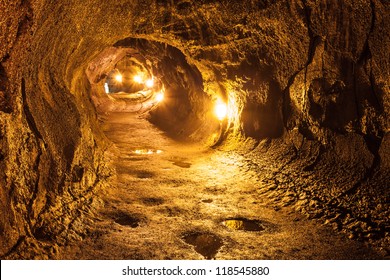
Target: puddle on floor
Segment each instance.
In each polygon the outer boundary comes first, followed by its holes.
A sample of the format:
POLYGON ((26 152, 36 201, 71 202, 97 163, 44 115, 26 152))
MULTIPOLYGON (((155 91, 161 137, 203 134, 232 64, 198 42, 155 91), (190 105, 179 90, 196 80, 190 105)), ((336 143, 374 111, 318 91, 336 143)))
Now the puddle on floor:
POLYGON ((138 217, 134 215, 132 215, 125 213, 121 212, 119 213, 115 213, 112 217, 115 222, 119 224, 124 226, 128 226, 132 228, 134 228, 138 227, 141 221, 142 220, 138 217))
POLYGON ((219 249, 222 247, 223 243, 222 239, 216 235, 211 233, 199 232, 193 232, 195 233, 190 233, 184 236, 183 240, 187 243, 194 246, 194 250, 206 258, 204 259, 214 259, 216 254, 217 254, 219 249))
POLYGON ((190 168, 192 164, 187 162, 179 161, 173 161, 173 165, 183 168, 190 168))
POLYGON ((140 170, 141 171, 136 171, 136 177, 141 179, 145 179, 154 177, 154 173, 152 172, 140 170))
POLYGON ((136 149, 138 150, 134 150, 133 153, 139 155, 145 155, 160 154, 164 151, 160 150, 152 149, 136 149))
POLYGON ((235 230, 252 231, 261 231, 266 229, 264 227, 259 220, 251 220, 243 218, 237 218, 235 219, 228 219, 224 221, 223 222, 223 223, 227 228, 235 230))
POLYGON ((192 164, 192 163, 184 161, 187 159, 184 158, 174 157, 168 160, 173 163, 173 165, 183 168, 190 168, 192 164))
POLYGON ((147 159, 144 157, 139 157, 135 158, 129 157, 125 157, 127 158, 123 158, 123 161, 129 161, 133 162, 140 161, 144 161, 147 159))

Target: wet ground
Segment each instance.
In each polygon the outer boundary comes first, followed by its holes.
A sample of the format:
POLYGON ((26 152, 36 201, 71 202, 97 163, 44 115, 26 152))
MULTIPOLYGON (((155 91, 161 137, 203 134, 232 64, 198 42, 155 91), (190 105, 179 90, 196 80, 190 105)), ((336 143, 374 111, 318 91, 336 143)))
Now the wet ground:
POLYGON ((330 226, 324 225, 299 213, 287 204, 283 207, 274 207, 271 199, 265 191, 269 186, 263 184, 261 178, 264 175, 246 168, 246 159, 236 153, 177 143, 170 139, 146 120, 127 113, 113 113, 104 117, 103 124, 106 135, 113 143, 112 165, 116 170, 117 176, 112 180, 110 188, 100 194, 102 203, 89 226, 88 234, 81 241, 73 243, 63 250, 61 258, 68 259, 377 259, 382 257, 361 242, 348 239, 346 235, 334 231, 330 226))

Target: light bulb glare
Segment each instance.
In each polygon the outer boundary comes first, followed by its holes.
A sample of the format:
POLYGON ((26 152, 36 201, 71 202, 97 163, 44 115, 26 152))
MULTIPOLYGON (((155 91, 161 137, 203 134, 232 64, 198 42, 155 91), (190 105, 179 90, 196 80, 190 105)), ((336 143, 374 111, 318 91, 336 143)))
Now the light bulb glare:
POLYGON ((160 92, 155 96, 155 100, 158 102, 161 102, 164 98, 164 94, 161 92, 160 92))
POLYGON ((134 76, 133 80, 137 83, 141 84, 143 81, 142 77, 139 75, 135 75, 137 76, 134 76))
POLYGON ((115 80, 120 83, 123 81, 123 77, 120 73, 115 75, 115 80))
POLYGON ((148 88, 152 88, 154 85, 154 80, 152 79, 148 79, 145 83, 145 84, 148 88))
POLYGON ((227 114, 227 105, 221 101, 218 101, 216 105, 215 106, 215 114, 218 119, 219 120, 221 121, 226 118, 227 114))

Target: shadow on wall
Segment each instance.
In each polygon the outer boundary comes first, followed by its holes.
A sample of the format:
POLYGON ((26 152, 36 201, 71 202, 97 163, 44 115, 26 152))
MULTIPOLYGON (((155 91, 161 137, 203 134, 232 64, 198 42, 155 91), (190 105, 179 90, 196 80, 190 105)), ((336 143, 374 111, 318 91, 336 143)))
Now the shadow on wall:
POLYGON ((282 93, 278 84, 271 80, 264 89, 260 88, 260 90, 247 98, 247 101, 243 109, 241 118, 244 135, 255 139, 272 138, 277 138, 283 136, 284 129, 281 106, 282 100, 282 93), (263 96, 265 98, 260 98, 259 96, 263 96))
POLYGON ((11 96, 7 95, 6 86, 8 79, 4 69, 2 65, 0 65, 0 111, 7 113, 11 113, 12 111, 12 106, 11 102, 10 97, 11 96))

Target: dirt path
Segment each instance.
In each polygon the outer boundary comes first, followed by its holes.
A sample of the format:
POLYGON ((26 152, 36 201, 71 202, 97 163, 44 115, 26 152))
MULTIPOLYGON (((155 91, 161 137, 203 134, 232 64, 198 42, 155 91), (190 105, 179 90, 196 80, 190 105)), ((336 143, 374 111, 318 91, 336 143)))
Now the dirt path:
POLYGON ((107 116, 103 124, 106 135, 115 145, 115 157, 113 163, 117 171, 117 177, 103 198, 104 204, 95 218, 92 228, 83 240, 67 248, 63 254, 63 258, 72 259, 261 259, 362 259, 379 258, 376 254, 361 243, 349 240, 345 236, 334 233, 330 228, 319 224, 297 213, 288 207, 274 209, 266 196, 261 194, 262 186, 258 179, 262 175, 246 169, 245 158, 235 154, 176 143, 146 121, 133 115, 124 113, 117 113, 107 116))

